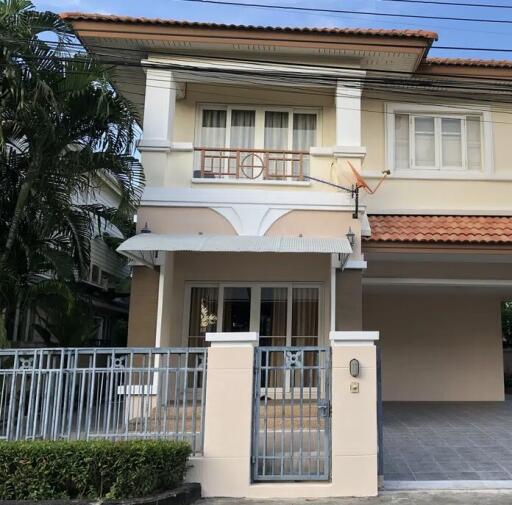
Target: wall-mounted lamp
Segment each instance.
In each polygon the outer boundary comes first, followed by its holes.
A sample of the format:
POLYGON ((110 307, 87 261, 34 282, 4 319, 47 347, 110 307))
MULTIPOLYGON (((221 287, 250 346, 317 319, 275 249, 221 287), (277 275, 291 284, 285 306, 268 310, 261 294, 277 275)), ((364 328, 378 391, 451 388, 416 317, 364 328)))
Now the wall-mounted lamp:
POLYGON ((349 364, 349 370, 352 377, 358 377, 360 372, 360 364, 358 360, 356 359, 352 359, 349 364))
POLYGON ((356 235, 355 234, 352 230, 350 226, 349 229, 347 233, 346 232, 346 236, 349 242, 352 247, 355 245, 355 239, 356 235))

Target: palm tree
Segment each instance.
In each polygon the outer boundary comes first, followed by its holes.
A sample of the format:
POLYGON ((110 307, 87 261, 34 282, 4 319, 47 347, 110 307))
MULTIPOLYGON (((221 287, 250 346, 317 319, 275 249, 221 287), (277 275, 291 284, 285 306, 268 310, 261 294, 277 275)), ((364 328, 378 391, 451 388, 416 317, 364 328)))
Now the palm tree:
POLYGON ((31 291, 40 291, 45 284, 54 292, 58 283, 63 284, 86 271, 89 264, 90 241, 94 223, 109 220, 119 223, 132 213, 139 200, 143 185, 142 167, 133 157, 137 118, 134 108, 111 88, 111 71, 86 55, 68 49, 72 36, 71 30, 55 13, 35 11, 29 0, 0 0, 0 177, 2 181, 0 196, 0 298, 0 314, 13 318, 18 310, 32 298, 31 291), (122 202, 117 210, 90 204, 89 196, 94 195, 102 178, 108 178, 118 185, 122 202))

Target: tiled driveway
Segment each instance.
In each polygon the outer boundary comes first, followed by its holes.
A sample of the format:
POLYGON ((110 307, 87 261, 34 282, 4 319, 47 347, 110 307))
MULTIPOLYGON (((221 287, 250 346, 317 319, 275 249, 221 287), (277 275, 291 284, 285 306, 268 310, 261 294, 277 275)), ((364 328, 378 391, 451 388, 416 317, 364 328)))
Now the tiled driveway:
POLYGON ((499 403, 384 403, 384 476, 387 481, 408 480, 426 481, 436 480, 512 480, 512 397, 505 402, 499 403))

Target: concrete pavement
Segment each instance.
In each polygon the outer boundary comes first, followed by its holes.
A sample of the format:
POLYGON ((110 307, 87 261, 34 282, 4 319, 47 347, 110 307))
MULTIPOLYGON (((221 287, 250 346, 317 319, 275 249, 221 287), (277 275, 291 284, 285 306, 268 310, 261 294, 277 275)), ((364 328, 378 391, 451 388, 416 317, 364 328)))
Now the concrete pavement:
POLYGON ((372 498, 337 498, 325 499, 253 500, 226 498, 204 499, 198 501, 196 505, 512 505, 512 490, 487 491, 390 491, 381 493, 380 497, 372 498))

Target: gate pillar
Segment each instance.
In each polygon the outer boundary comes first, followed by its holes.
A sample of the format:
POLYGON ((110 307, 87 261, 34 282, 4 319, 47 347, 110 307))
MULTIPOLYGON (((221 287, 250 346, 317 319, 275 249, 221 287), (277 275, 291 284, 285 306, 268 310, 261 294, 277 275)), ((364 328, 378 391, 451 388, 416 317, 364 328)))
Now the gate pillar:
POLYGON ((204 453, 200 460, 192 461, 193 467, 188 479, 201 483, 203 497, 222 496, 245 496, 251 481, 251 441, 253 385, 254 348, 258 342, 258 332, 241 332, 239 333, 206 333, 206 341, 211 342, 211 346, 208 351, 205 418, 204 427, 204 453))
POLYGON ((339 496, 372 496, 378 494, 378 442, 376 352, 375 342, 379 337, 379 332, 367 331, 330 331, 330 338, 332 349, 332 478, 333 490, 339 496))

